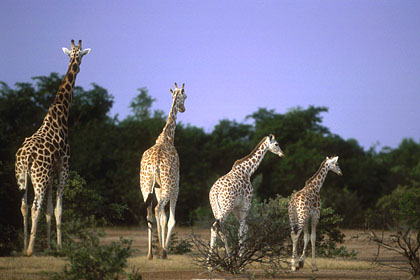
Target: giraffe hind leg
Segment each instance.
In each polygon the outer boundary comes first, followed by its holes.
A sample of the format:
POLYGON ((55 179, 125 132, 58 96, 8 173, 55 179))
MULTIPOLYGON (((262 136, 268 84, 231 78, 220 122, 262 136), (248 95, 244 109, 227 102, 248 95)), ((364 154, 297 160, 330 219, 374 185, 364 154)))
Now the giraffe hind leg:
POLYGON ((24 192, 22 196, 21 203, 21 211, 23 219, 24 235, 24 247, 23 251, 24 255, 26 254, 28 245, 28 212, 27 193, 27 189, 28 175, 26 171, 20 173, 16 176, 17 178, 17 182, 19 189, 20 190, 24 192))
MULTIPOLYGON (((169 249, 170 238, 174 227, 176 222, 175 219, 175 213, 176 203, 176 199, 171 199, 170 202, 170 214, 168 222, 168 229, 167 236, 165 241, 164 252, 169 249)), ((165 258, 165 256, 161 256, 164 258, 165 258)))
POLYGON ((46 214, 47 232, 47 247, 50 248, 51 227, 51 219, 53 211, 52 194, 52 186, 50 185, 47 189, 48 193, 47 198, 47 205, 46 214))

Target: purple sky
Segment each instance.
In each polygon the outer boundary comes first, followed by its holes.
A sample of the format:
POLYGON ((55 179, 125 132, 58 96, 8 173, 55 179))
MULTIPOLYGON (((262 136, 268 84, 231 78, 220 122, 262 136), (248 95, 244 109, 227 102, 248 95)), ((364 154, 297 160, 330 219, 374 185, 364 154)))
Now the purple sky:
POLYGON ((121 119, 130 114, 129 103, 138 93, 137 88, 148 87, 150 95, 157 99, 153 108, 168 112, 172 100, 169 91, 174 82, 186 83, 186 112, 177 118, 181 122, 204 128, 209 132, 222 118, 244 122, 246 116, 263 107, 283 113, 296 106, 328 106, 329 112, 323 115, 324 125, 345 139, 354 138, 367 149, 379 141, 380 146, 396 147, 405 136, 420 141, 420 1, 335 1, 124 1, 36 1, 2 0, 0 4, 0 79, 13 87, 15 82, 29 82, 33 76, 47 75, 51 72, 66 73, 68 58, 61 52, 61 47, 70 47, 70 39, 83 40, 82 46, 93 50, 84 59, 76 83, 88 90, 93 82, 107 89, 115 98, 111 116, 118 114, 121 119))

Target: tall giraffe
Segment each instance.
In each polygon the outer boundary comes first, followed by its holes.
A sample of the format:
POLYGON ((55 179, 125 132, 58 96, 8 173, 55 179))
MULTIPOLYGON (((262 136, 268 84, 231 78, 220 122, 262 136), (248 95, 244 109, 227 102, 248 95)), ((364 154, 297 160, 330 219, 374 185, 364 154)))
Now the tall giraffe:
POLYGON ((253 192, 253 188, 250 179, 259 166, 266 153, 268 150, 280 157, 284 156, 283 152, 275 139, 274 135, 270 134, 269 136, 264 137, 251 153, 243 158, 236 161, 229 172, 216 181, 210 190, 209 197, 212 210, 216 220, 211 227, 211 240, 210 244, 211 250, 214 250, 217 235, 219 234, 225 246, 226 252, 229 256, 229 250, 224 225, 224 221, 232 211, 240 224, 239 233, 239 245, 242 250, 248 227, 246 223, 246 217, 251 206, 253 192))
POLYGON ((167 257, 167 251, 170 238, 175 222, 175 210, 179 189, 179 159, 178 154, 174 146, 177 112, 185 112, 184 102, 187 97, 184 88, 184 83, 179 90, 175 82, 175 89, 170 91, 173 97, 173 100, 167 121, 161 133, 157 139, 155 145, 144 152, 140 164, 140 187, 143 198, 147 206, 148 240, 148 260, 153 259, 152 246, 152 235, 153 215, 152 208, 153 192, 155 193, 157 201, 155 209, 155 214, 157 225, 157 230, 159 242, 158 247, 158 254, 165 258, 167 257), (167 220, 166 214, 164 209, 169 200, 170 204, 170 215, 168 223, 168 231, 165 239, 165 232, 167 220), (159 185, 155 187, 155 182, 159 185))
POLYGON ((24 253, 28 256, 32 256, 36 235, 38 218, 44 197, 48 192, 47 203, 46 218, 47 224, 47 237, 48 247, 50 244, 50 236, 51 218, 53 210, 52 197, 52 185, 55 172, 57 172, 59 181, 57 192, 57 199, 54 214, 55 214, 57 230, 57 244, 60 249, 61 245, 61 231, 62 197, 69 169, 70 148, 68 140, 68 115, 70 106, 72 99, 75 82, 83 56, 89 53, 90 49, 81 50, 81 39, 76 47, 73 39, 71 42, 71 49, 62 48, 64 53, 70 57, 70 61, 68 70, 45 117, 41 126, 33 135, 25 139, 22 145, 16 153, 15 172, 17 183, 20 189, 25 191, 22 199, 21 210, 23 216, 24 228, 24 253), (27 233, 28 222, 27 184, 30 177, 34 190, 34 199, 31 211, 32 221, 32 225, 29 243, 28 246, 28 231, 27 233))
POLYGON ((320 194, 320 190, 326 178, 328 171, 332 171, 341 177, 342 172, 338 164, 338 156, 331 158, 327 157, 321 164, 318 170, 311 178, 306 181, 304 188, 294 194, 289 203, 288 211, 291 228, 291 236, 293 244, 293 252, 291 264, 292 271, 295 271, 303 267, 304 264, 306 248, 309 240, 309 234, 308 230, 309 220, 311 220, 311 227, 312 263, 312 270, 317 271, 318 269, 316 264, 315 255, 316 229, 320 216, 321 205, 320 194), (298 264, 296 263, 297 253, 297 244, 302 228, 304 231, 304 245, 303 252, 298 264))

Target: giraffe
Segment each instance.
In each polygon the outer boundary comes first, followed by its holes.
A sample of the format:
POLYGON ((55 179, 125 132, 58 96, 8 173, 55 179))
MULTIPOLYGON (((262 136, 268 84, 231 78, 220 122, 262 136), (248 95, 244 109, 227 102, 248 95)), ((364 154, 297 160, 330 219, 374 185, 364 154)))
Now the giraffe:
POLYGON ((31 256, 33 251, 37 228, 37 224, 44 197, 48 192, 47 201, 46 219, 47 223, 47 241, 48 247, 50 246, 51 218, 53 210, 52 195, 52 185, 55 172, 57 172, 59 181, 57 192, 56 206, 54 212, 56 220, 57 236, 57 244, 59 249, 62 245, 61 240, 61 231, 62 197, 66 180, 68 175, 69 167, 70 149, 68 141, 68 115, 73 93, 76 76, 80 69, 79 68, 83 56, 89 53, 90 49, 81 50, 81 39, 76 47, 73 39, 71 42, 71 49, 62 48, 63 52, 70 57, 70 61, 68 70, 45 117, 41 126, 33 135, 25 139, 22 145, 16 152, 15 173, 16 178, 19 189, 24 191, 21 207, 21 212, 23 216, 24 228, 24 254, 31 256), (34 189, 34 199, 31 210, 32 222, 29 244, 27 230, 28 222, 27 185, 29 177, 31 181, 34 189))
POLYGON ((294 194, 289 202, 288 211, 291 228, 291 236, 293 244, 293 249, 291 265, 292 271, 295 271, 303 267, 305 258, 306 258, 305 253, 309 238, 309 234, 308 230, 309 220, 311 220, 312 269, 312 271, 318 271, 315 258, 316 227, 318 223, 320 216, 321 203, 320 196, 320 191, 328 172, 330 170, 340 176, 343 174, 338 164, 338 156, 330 158, 327 157, 321 164, 318 170, 311 178, 306 181, 304 188, 294 194), (297 253, 297 244, 302 228, 304 231, 304 245, 303 252, 298 264, 296 263, 297 253))
POLYGON ((225 220, 232 210, 240 225, 239 232, 239 237, 240 255, 242 250, 248 227, 246 223, 246 217, 250 208, 252 200, 253 188, 250 179, 259 166, 266 153, 268 150, 280 157, 285 156, 275 138, 271 133, 269 136, 265 136, 250 154, 236 161, 229 172, 217 180, 210 189, 209 198, 213 214, 216 220, 211 227, 211 238, 210 247, 213 252, 217 236, 219 235, 225 246, 226 254, 229 255, 230 253, 228 246, 224 224, 225 220))
POLYGON ((143 198, 147 206, 148 240, 148 259, 153 260, 152 245, 152 237, 153 215, 152 206, 153 194, 154 192, 158 203, 155 208, 155 214, 159 244, 158 245, 158 255, 161 255, 163 259, 167 258, 167 250, 170 238, 175 222, 175 210, 179 189, 179 159, 178 154, 174 146, 174 140, 176 125, 177 112, 185 112, 184 102, 187 97, 184 88, 184 83, 179 90, 175 82, 175 89, 170 91, 173 97, 173 100, 167 121, 161 133, 156 140, 156 144, 143 153, 140 164, 140 187, 143 198), (168 223, 164 207, 170 201, 170 215, 168 223), (165 235, 166 223, 168 227, 167 234, 165 239, 165 235), (159 184, 155 187, 155 183, 159 184))

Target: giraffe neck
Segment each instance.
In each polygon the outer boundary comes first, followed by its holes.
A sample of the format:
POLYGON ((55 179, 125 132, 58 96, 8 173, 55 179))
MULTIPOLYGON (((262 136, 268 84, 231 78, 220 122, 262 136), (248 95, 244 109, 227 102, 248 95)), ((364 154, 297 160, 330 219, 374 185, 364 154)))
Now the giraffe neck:
POLYGON ((324 182, 328 172, 328 166, 326 165, 326 161, 324 160, 321 164, 318 170, 311 178, 306 181, 305 187, 310 188, 315 192, 319 192, 324 182))
POLYGON ((258 168, 268 149, 268 145, 265 140, 266 140, 266 137, 264 137, 251 153, 245 157, 235 162, 232 169, 237 168, 239 168, 246 171, 245 172, 250 178, 258 168))
POLYGON ((73 97, 73 93, 76 77, 79 71, 79 63, 76 58, 72 58, 70 62, 68 70, 60 85, 53 102, 49 108, 47 115, 44 120, 44 123, 52 121, 58 123, 59 127, 64 127, 64 133, 67 133, 68 123, 67 124, 70 105, 73 97))
POLYGON ((156 142, 169 142, 173 144, 174 143, 174 139, 176 126, 177 112, 178 112, 176 104, 177 95, 174 96, 171 108, 168 117, 167 121, 161 133, 157 139, 156 142))

